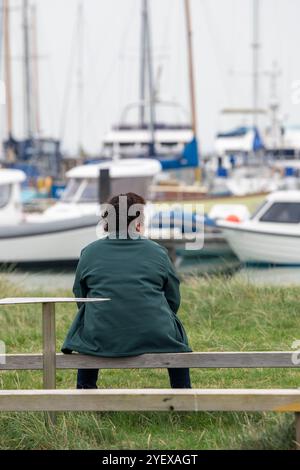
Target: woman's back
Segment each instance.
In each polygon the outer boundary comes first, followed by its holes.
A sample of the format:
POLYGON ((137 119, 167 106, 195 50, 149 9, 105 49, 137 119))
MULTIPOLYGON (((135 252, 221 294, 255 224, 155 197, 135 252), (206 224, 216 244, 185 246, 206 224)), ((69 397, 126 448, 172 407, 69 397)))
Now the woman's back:
POLYGON ((110 297, 110 301, 97 304, 89 304, 81 305, 63 347, 64 352, 74 351, 101 356, 126 356, 157 352, 191 352, 184 329, 176 315, 180 302, 179 283, 165 249, 156 243, 141 237, 134 239, 128 238, 124 239, 118 238, 112 239, 108 237, 92 243, 83 250, 78 266, 74 286, 74 294, 78 297, 110 297))

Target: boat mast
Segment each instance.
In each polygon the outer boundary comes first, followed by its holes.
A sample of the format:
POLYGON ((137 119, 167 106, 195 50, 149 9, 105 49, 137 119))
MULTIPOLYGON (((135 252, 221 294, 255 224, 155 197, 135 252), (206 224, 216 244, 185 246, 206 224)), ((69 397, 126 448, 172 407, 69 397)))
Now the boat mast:
POLYGON ((149 154, 154 156, 155 152, 155 95, 153 73, 152 48, 151 41, 151 36, 149 14, 149 7, 148 0, 143 0, 142 11, 142 41, 141 48, 142 52, 141 56, 140 97, 141 101, 140 112, 140 122, 143 123, 145 118, 145 76, 147 72, 149 96, 149 128, 151 136, 151 143, 149 149, 149 154))
POLYGON ((77 124, 78 140, 78 154, 79 158, 83 157, 83 120, 83 82, 84 84, 83 75, 83 67, 84 55, 83 42, 84 38, 83 23, 83 14, 84 16, 83 7, 83 1, 78 1, 77 25, 78 45, 77 68, 77 89, 78 111, 78 120, 77 124))
POLYGON ((150 155, 153 156, 155 155, 155 94, 154 87, 153 70, 152 53, 151 36, 149 15, 148 0, 144 0, 145 2, 146 18, 146 42, 147 46, 146 48, 148 63, 148 80, 149 90, 150 118, 149 125, 151 136, 151 140, 150 155))
POLYGON ((146 34, 145 36, 146 28, 146 4, 144 0, 143 0, 142 9, 141 33, 140 54, 140 103, 139 116, 140 126, 143 127, 145 123, 145 80, 146 48, 146 40, 145 42, 146 34))
POLYGON ((187 35, 188 57, 189 82, 190 96, 191 116, 192 126, 193 132, 196 138, 197 132, 197 125, 196 106, 195 87, 194 72, 193 59, 192 32, 191 21, 190 4, 190 0, 184 0, 185 6, 186 29, 187 35))
POLYGON ((257 127, 258 121, 259 95, 259 73, 260 75, 259 66, 260 35, 259 20, 259 0, 253 0, 253 42, 252 46, 253 54, 253 65, 252 63, 253 69, 252 97, 253 115, 253 125, 257 127))
POLYGON ((41 132, 40 117, 40 110, 39 87, 39 73, 38 62, 39 58, 38 53, 38 49, 37 26, 37 10, 36 5, 32 5, 31 8, 32 33, 32 42, 33 58, 32 56, 33 62, 33 84, 35 99, 35 126, 37 135, 40 136, 41 132))
POLYGON ((6 118, 8 139, 12 138, 13 128, 13 119, 12 96, 12 87, 11 64, 11 55, 10 32, 10 19, 9 0, 3 0, 3 14, 4 36, 4 51, 5 73, 5 83, 6 105, 6 118))
MULTIPOLYGON (((197 139, 197 121, 196 104, 195 81, 194 72, 193 53, 192 32, 191 19, 190 0, 184 0, 185 9, 186 29, 187 36, 188 58, 189 83, 190 97, 191 121, 194 138, 197 139)), ((200 181, 200 168, 195 168, 195 181, 200 181)))
MULTIPOLYGON (((4 5, 3 0, 0 0, 0 60, 1 58, 2 59, 2 51, 3 37, 4 19, 4 15, 3 13, 4 9, 4 5)), ((2 60, 1 60, 0 64, 0 73, 2 69, 2 60)))
POLYGON ((29 31, 28 14, 28 0, 23 0, 23 32, 24 54, 24 86, 25 108, 25 115, 24 113, 25 121, 25 128, 26 138, 32 138, 33 132, 32 123, 31 90, 31 82, 30 59, 29 31))

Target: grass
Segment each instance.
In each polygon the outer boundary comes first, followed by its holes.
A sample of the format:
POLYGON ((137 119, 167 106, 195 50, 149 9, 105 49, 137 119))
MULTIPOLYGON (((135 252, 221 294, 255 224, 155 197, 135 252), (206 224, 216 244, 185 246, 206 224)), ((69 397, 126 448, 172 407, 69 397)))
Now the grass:
MULTIPOLYGON (((58 413, 58 425, 50 430, 45 427, 42 413, 0 413, 0 449, 225 449, 290 449, 294 447, 293 416, 288 414, 261 413, 118 413, 58 413)), ((182 285, 182 304, 180 316, 184 323, 194 350, 202 351, 209 350, 225 351, 234 350, 289 350, 293 341, 299 338, 299 288, 260 287, 240 281, 217 277, 210 279, 186 279, 182 285)), ((193 387, 278 388, 299 387, 299 373, 294 370, 275 369, 195 370, 191 371, 193 387)), ((8 352, 41 352, 41 317, 38 306, 1 307, 1 330, 0 339, 6 343, 8 352)), ((107 388, 168 387, 167 374, 164 370, 102 371, 101 386, 107 388)), ((26 389, 42 387, 41 372, 0 372, 0 387, 6 389, 21 388, 26 389)), ((57 320, 57 350, 59 350, 74 313, 74 306, 64 304, 58 307, 57 320)), ((74 387, 76 371, 58 371, 57 376, 58 388, 74 387)), ((0 297, 27 295, 16 287, 7 283, 4 278, 0 280, 0 297)), ((44 292, 33 293, 37 295, 67 295, 71 292, 44 292)))
MULTIPOLYGON (((251 214, 259 205, 260 205, 265 198, 265 196, 261 195, 251 195, 247 196, 237 197, 238 196, 230 197, 216 197, 212 198, 195 200, 191 201, 186 201, 186 203, 193 204, 203 204, 205 213, 208 213, 212 207, 216 204, 241 204, 247 206, 251 214)), ((155 205, 158 207, 165 203, 156 202, 155 205)), ((179 204, 175 201, 169 202, 164 202, 170 204, 179 204)))

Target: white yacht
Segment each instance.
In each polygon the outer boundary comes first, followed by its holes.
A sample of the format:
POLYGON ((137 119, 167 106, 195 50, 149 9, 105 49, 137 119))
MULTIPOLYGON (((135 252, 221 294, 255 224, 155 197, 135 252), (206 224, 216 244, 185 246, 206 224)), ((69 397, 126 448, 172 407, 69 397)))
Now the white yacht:
MULTIPOLYGON (((193 140, 194 137, 191 125, 186 123, 187 120, 185 110, 180 107, 177 103, 164 103, 156 100, 156 110, 166 107, 172 115, 178 116, 178 123, 160 122, 154 122, 152 132, 148 125, 143 123, 133 124, 128 115, 129 111, 140 108, 141 104, 139 103, 127 106, 120 119, 120 124, 116 125, 104 136, 102 157, 113 158, 116 156, 119 158, 126 158, 145 157, 149 156, 149 148, 151 147, 154 131, 155 137, 155 141, 154 146, 156 155, 159 156, 163 167, 168 167, 168 163, 173 162, 181 155, 182 159, 181 163, 183 167, 187 165, 187 161, 183 161, 185 149, 193 140)), ((146 105, 142 104, 146 109, 146 105)))
POLYGON ((252 216, 250 219, 241 222, 225 220, 216 222, 222 230, 231 248, 242 262, 260 264, 293 265, 300 265, 300 191, 278 191, 267 196, 264 202, 252 216))

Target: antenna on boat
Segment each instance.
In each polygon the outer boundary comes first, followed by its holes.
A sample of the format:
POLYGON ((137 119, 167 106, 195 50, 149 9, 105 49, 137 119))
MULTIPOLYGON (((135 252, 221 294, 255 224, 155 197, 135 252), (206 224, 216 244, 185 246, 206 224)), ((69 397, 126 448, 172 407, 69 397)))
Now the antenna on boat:
MULTIPOLYGON (((195 140, 197 140, 197 124, 196 101, 195 85, 194 70, 193 55, 192 32, 191 19, 190 0, 184 0, 185 9, 186 27, 187 38, 188 56, 189 85, 190 93, 190 98, 191 120, 192 128, 195 140)), ((199 182, 201 178, 200 173, 200 169, 199 167, 195 169, 195 181, 199 182)))
POLYGON ((28 0, 23 0, 22 12, 23 18, 23 32, 24 54, 24 89, 25 107, 25 111, 24 116, 26 137, 31 138, 33 134, 32 118, 31 93, 31 81, 30 58, 29 30, 28 13, 28 0))
POLYGON ((281 70, 278 65, 276 61, 273 61, 271 70, 264 73, 270 78, 270 101, 269 106, 271 121, 270 134, 271 140, 271 144, 273 149, 279 149, 282 145, 282 138, 283 136, 281 130, 281 120, 279 114, 280 109, 280 105, 278 97, 277 83, 278 79, 281 75, 281 70))

